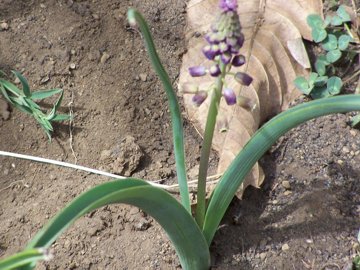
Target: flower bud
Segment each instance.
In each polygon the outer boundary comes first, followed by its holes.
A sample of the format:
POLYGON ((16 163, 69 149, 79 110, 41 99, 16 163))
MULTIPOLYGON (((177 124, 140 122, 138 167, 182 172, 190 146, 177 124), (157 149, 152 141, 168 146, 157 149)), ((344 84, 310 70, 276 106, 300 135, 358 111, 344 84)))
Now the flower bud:
POLYGON ((208 45, 203 48, 203 52, 206 58, 210 60, 213 60, 215 56, 215 52, 212 50, 211 51, 211 47, 212 46, 208 45))
POLYGON ((193 102, 195 106, 199 107, 206 99, 208 95, 209 94, 205 91, 202 90, 200 91, 192 97, 192 102, 193 102))
POLYGON ((223 91, 223 95, 227 104, 230 105, 232 105, 236 104, 237 99, 236 96, 235 92, 230 88, 224 88, 223 91))
POLYGON ((221 61, 226 65, 230 63, 231 59, 231 54, 229 53, 225 53, 221 54, 221 61))
POLYGON ((203 66, 194 66, 189 68, 189 72, 192 77, 197 77, 204 76, 206 73, 206 68, 203 66))
POLYGON ((219 49, 221 53, 224 53, 228 51, 229 49, 229 45, 227 43, 223 42, 222 41, 219 45, 219 49))
POLYGON ((198 85, 191 83, 186 83, 182 85, 182 87, 181 92, 185 94, 195 94, 197 93, 199 88, 198 89, 198 85))
POLYGON ((236 10, 237 8, 237 0, 220 0, 219 5, 219 6, 223 11, 236 10))
POLYGON ((210 67, 209 71, 211 76, 216 77, 220 75, 221 71, 219 65, 215 65, 211 67, 210 67))
POLYGON ((253 80, 252 77, 245 73, 241 72, 237 72, 234 76, 235 80, 241 84, 247 86, 249 86, 253 80))
POLYGON ((238 96, 237 104, 243 108, 249 111, 253 111, 256 107, 256 103, 252 100, 249 98, 242 96, 238 96))
POLYGON ((233 58, 232 63, 232 65, 236 67, 243 66, 241 65, 245 64, 245 56, 241 55, 237 55, 233 58))

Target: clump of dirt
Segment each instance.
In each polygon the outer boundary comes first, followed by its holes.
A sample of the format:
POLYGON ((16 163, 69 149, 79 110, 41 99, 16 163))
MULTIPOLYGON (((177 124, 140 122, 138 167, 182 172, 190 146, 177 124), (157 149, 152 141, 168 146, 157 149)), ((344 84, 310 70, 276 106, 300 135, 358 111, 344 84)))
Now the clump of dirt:
MULTIPOLYGON (((93 1, 52 0, 0 1, 0 20, 8 26, 0 31, 0 69, 8 72, 13 69, 19 70, 28 78, 32 89, 63 87, 65 91, 63 112, 73 111, 74 120, 71 126, 67 123, 55 125, 56 134, 51 145, 44 133, 34 120, 16 110, 12 111, 9 119, 0 119, 0 149, 66 161, 150 180, 159 180, 168 185, 176 181, 169 114, 165 94, 147 59, 140 34, 126 23, 126 11, 131 5, 143 12, 150 25, 157 47, 172 80, 176 83, 182 55, 186 49, 184 35, 186 3, 180 0, 169 2, 164 0, 146 1, 117 1, 113 0, 93 1)), ((243 201, 234 201, 219 230, 212 246, 214 269, 337 269, 347 265, 357 251, 356 234, 359 227, 359 190, 356 177, 359 172, 359 133, 345 125, 350 116, 341 114, 312 121, 294 130, 284 137, 262 161, 267 177, 263 190, 247 189, 243 201)), ((111 205, 95 211, 80 219, 62 235, 51 248, 55 258, 49 262, 40 263, 37 269, 175 269, 180 268, 175 252, 163 231, 153 219, 135 208, 122 205, 111 205)), ((92 187, 109 179, 73 170, 8 158, 0 158, 0 258, 21 250, 46 222, 76 196, 92 187)), ((200 137, 185 120, 187 166, 191 175, 195 176, 200 153, 200 137)), ((211 164, 217 164, 215 154, 211 164)))

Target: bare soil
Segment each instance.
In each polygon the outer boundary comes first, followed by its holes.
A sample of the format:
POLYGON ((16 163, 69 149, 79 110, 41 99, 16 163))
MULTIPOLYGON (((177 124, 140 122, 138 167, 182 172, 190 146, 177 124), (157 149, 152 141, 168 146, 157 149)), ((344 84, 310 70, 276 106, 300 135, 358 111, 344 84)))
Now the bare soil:
MULTIPOLYGON (((62 112, 73 112, 74 120, 71 126, 67 123, 57 125, 52 143, 48 142, 45 134, 33 119, 15 110, 11 112, 9 119, 0 119, 0 149, 70 162, 123 175, 161 181, 166 184, 175 183, 175 170, 170 130, 170 122, 165 94, 147 59, 140 34, 126 23, 126 11, 130 6, 139 9, 149 22, 158 50, 175 85, 186 44, 184 36, 186 2, 182 0, 128 1, 105 0, 101 1, 39 0, 18 1, 2 0, 0 4, 0 21, 8 23, 9 28, 0 31, 0 69, 8 72, 13 69, 23 72, 33 89, 63 87, 65 94, 62 112)), ((295 129, 285 136, 261 161, 267 176, 263 189, 248 189, 240 202, 235 198, 212 244, 213 269, 350 269, 351 260, 359 250, 356 238, 360 225, 360 190, 357 177, 360 172, 360 142, 359 131, 351 129, 347 124, 351 116, 340 114, 317 119, 295 129)), ((122 205, 112 205, 93 212, 78 220, 51 248, 55 259, 38 265, 36 269, 175 269, 180 268, 175 252, 159 225, 150 217, 136 208, 122 205)), ((21 250, 32 237, 48 220, 71 200, 85 190, 110 179, 68 169, 20 160, 1 157, 0 165, 0 258, 21 250)), ((201 139, 189 123, 185 121, 187 165, 190 172, 198 162, 201 139)), ((211 164, 217 164, 215 154, 211 164)))

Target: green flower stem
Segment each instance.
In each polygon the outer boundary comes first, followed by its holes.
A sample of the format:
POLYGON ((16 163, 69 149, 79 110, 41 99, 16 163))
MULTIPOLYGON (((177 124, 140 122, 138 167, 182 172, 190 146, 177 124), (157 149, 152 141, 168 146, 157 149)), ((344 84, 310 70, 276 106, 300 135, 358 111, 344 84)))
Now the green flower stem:
POLYGON ((137 24, 139 26, 140 30, 143 35, 146 48, 152 65, 163 84, 165 90, 169 101, 169 107, 171 115, 173 134, 173 138, 175 158, 176 167, 181 199, 182 204, 187 211, 191 214, 191 209, 189 193, 186 174, 184 142, 182 119, 180 109, 175 92, 172 87, 172 84, 168 75, 161 62, 154 45, 152 37, 146 22, 140 13, 133 9, 129 9, 128 14, 128 19, 130 24, 133 25, 137 24))
POLYGON ((205 129, 203 142, 201 152, 199 170, 198 178, 197 197, 196 220, 200 228, 202 228, 205 216, 206 206, 206 182, 208 166, 209 162, 209 158, 213 137, 219 105, 221 97, 221 92, 223 87, 223 83, 225 75, 226 65, 220 62, 221 75, 217 79, 216 87, 213 91, 211 98, 205 129))

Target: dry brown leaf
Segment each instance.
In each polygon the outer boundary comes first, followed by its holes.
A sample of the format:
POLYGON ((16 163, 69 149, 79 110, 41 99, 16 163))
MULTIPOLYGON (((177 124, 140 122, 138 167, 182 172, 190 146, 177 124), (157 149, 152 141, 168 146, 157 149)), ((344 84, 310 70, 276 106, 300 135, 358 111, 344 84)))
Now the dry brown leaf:
MULTIPOLYGON (((223 172, 262 123, 288 107, 289 102, 301 94, 294 86, 293 81, 297 75, 304 75, 308 72, 303 69, 311 66, 302 40, 302 36, 311 40, 311 30, 306 22, 306 17, 311 13, 321 13, 323 3, 319 0, 266 0, 238 0, 238 10, 245 40, 244 46, 240 51, 247 57, 247 64, 240 68, 236 68, 236 71, 245 71, 254 78, 253 83, 248 87, 241 87, 233 78, 227 79, 228 86, 234 89, 236 93, 251 98, 256 104, 255 110, 250 112, 238 106, 227 106, 224 100, 221 101, 213 143, 213 147, 219 154, 220 158, 218 172, 223 172), (225 128, 227 132, 219 132, 225 128)), ((180 74, 179 85, 180 91, 184 84, 188 82, 197 83, 201 89, 207 89, 215 82, 213 78, 209 77, 192 78, 188 73, 188 67, 200 65, 208 66, 212 64, 202 55, 201 50, 206 43, 204 38, 196 37, 195 32, 205 35, 216 16, 218 0, 190 0, 188 7, 188 27, 186 35, 189 41, 188 50, 184 56, 180 74)), ((205 101, 199 108, 192 105, 192 95, 184 94, 184 101, 189 119, 202 134, 204 130, 210 98, 205 101)), ((243 188, 249 185, 257 187, 263 182, 264 175, 257 163, 247 177, 241 189, 237 195, 241 197, 243 188)))

